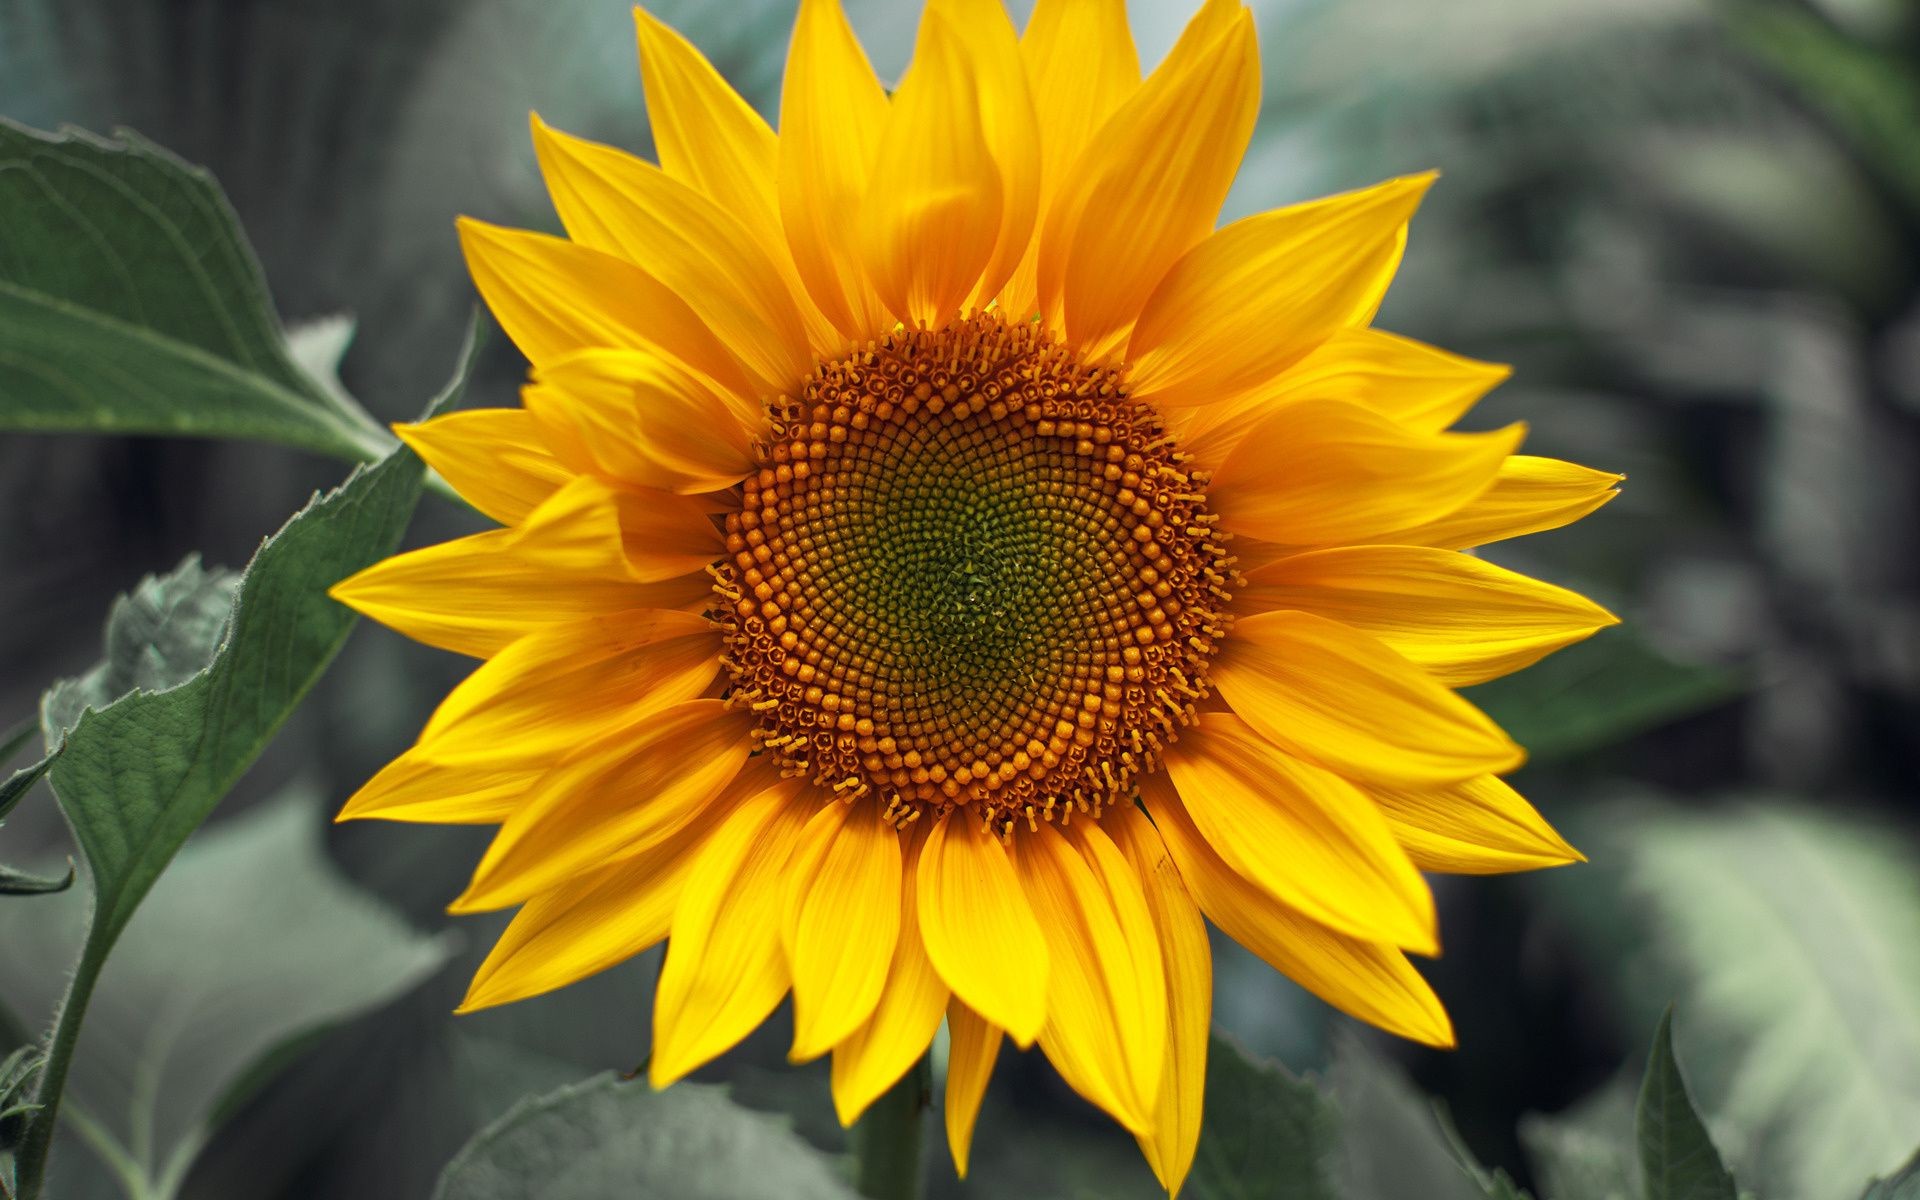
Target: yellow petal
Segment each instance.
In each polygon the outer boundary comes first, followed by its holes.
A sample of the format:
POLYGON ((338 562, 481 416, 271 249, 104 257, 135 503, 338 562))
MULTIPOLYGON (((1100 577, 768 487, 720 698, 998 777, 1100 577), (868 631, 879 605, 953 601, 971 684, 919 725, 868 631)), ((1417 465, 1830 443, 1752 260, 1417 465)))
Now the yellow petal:
POLYGON ((1390 827, 1368 796, 1340 776, 1284 752, 1233 713, 1209 711, 1166 752, 1166 772, 1193 822, 1223 861, 1285 905, 1339 932, 1431 954, 1438 952, 1436 916, 1429 889, 1392 836, 1390 827))
POLYGON ((1248 724, 1286 751, 1359 780, 1417 786, 1456 783, 1483 773, 1511 771, 1524 760, 1524 752, 1476 708, 1370 637, 1331 620, 1301 612, 1269 612, 1238 620, 1210 670, 1219 694, 1248 724))
POLYGON ((989 1020, 1009 1032, 1022 1047, 1033 1044, 1046 1017, 1049 948, 1004 845, 965 809, 954 809, 931 830, 917 869, 920 930, 930 959, 951 990, 989 1020))
POLYGON ((1168 996, 1168 1031, 1165 1062, 1156 1104, 1153 1136, 1141 1139, 1142 1151, 1169 1195, 1177 1195, 1191 1166, 1200 1132, 1211 1015, 1212 973, 1210 947, 1203 917, 1152 823, 1141 810, 1130 805, 1109 811, 1101 820, 1139 878, 1149 908, 1166 973, 1168 996))
POLYGON ((1491 485, 1470 502, 1452 512, 1400 530, 1380 539, 1398 544, 1437 546, 1452 549, 1462 549, 1565 526, 1585 517, 1613 499, 1624 476, 1598 471, 1562 460, 1517 455, 1505 460, 1491 485))
POLYGON ((549 235, 495 226, 463 216, 457 224, 469 271, 493 315, 529 360, 539 367, 579 349, 601 347, 651 350, 703 374, 726 393, 753 394, 741 366, 681 297, 642 269, 619 258, 549 235))
POLYGON ((811 372, 813 363, 801 317, 773 260, 750 229, 704 194, 653 165, 617 149, 568 136, 545 125, 537 116, 532 117, 533 137, 541 168, 560 218, 573 242, 626 258, 680 296, 735 355, 761 395, 786 394, 811 372))
POLYGON ((551 764, 570 754, 580 743, 613 723, 629 723, 641 714, 700 696, 718 673, 722 641, 716 629, 701 616, 681 611, 644 609, 589 618, 548 627, 521 638, 478 669, 450 693, 427 723, 414 753, 433 762, 497 766, 551 764))
POLYGON ((1039 198, 1040 174, 1039 136, 1028 75, 1014 28, 1000 0, 930 0, 923 20, 938 18, 956 38, 978 95, 980 129, 997 174, 1001 196, 999 227, 993 250, 965 307, 970 310, 984 309, 1005 284, 1031 242, 1039 198))
POLYGON ((1418 432, 1442 432, 1513 373, 1508 366, 1469 359, 1405 337, 1370 327, 1340 330, 1276 382, 1276 394, 1281 397, 1331 399, 1360 404, 1418 432))
POLYGON ((1431 174, 1398 178, 1365 190, 1247 217, 1210 235, 1175 263, 1147 301, 1129 341, 1129 380, 1134 396, 1168 406, 1229 402, 1234 396, 1262 389, 1341 329, 1366 322, 1388 289, 1405 225, 1435 176, 1431 174))
POLYGON ((682 36, 643 10, 635 8, 642 76, 658 161, 669 176, 694 188, 746 227, 779 270, 807 328, 809 341, 816 353, 830 357, 844 348, 844 340, 810 300, 796 270, 781 220, 777 181, 777 142, 768 125, 682 36))
POLYGON ((536 370, 535 383, 523 391, 524 402, 560 457, 576 470, 624 484, 687 494, 719 490, 738 482, 754 467, 750 430, 758 426, 757 407, 723 394, 698 375, 652 353, 603 349, 575 352, 536 370))
POLYGON ((878 802, 870 798, 850 804, 830 801, 807 823, 791 865, 781 933, 794 988, 794 1038, 789 1058, 798 1063, 819 1056, 853 1033, 872 1014, 880 998, 900 933, 900 895, 903 889, 900 834, 882 818, 878 802))
POLYGON ((1306 357, 1261 388, 1177 412, 1171 424, 1183 449, 1204 465, 1217 465, 1258 422, 1282 405, 1312 400, 1333 400, 1362 406, 1418 433, 1437 434, 1450 426, 1485 394, 1512 374, 1509 367, 1470 360, 1375 328, 1340 329, 1306 357))
POLYGON ((629 576, 639 583, 655 583, 702 572, 722 553, 724 543, 709 514, 714 511, 711 502, 664 492, 617 490, 596 478, 578 477, 537 508, 514 533, 514 544, 533 546, 546 559, 582 570, 594 569, 614 547, 629 576))
POLYGON ((1422 870, 1468 874, 1492 874, 1535 869, 1585 861, 1520 794, 1496 776, 1484 775, 1447 788, 1428 791, 1375 788, 1373 794, 1399 841, 1422 870))
POLYGON ((1037 219, 1015 273, 1000 295, 1002 310, 1020 320, 1031 316, 1037 309, 1036 273, 1039 236, 1047 212, 1089 140, 1139 84, 1140 71, 1123 0, 1038 0, 1019 46, 1031 84, 1032 101, 1039 134, 1040 164, 1037 219))
POLYGON ((1266 541, 1310 545, 1378 539, 1377 535, 1459 509, 1491 486, 1503 463, 1525 435, 1522 424, 1486 433, 1417 433, 1359 406, 1329 401, 1312 401, 1282 406, 1256 424, 1219 467, 1207 496, 1224 529, 1266 541))
POLYGON ((797 269, 816 305, 849 340, 871 338, 890 326, 881 303, 862 271, 860 204, 867 192, 874 155, 887 120, 888 100, 837 0, 801 0, 782 90, 778 166, 779 207, 797 269))
POLYGON ((1464 687, 1516 671, 1617 621, 1611 613, 1574 592, 1527 577, 1462 553, 1425 547, 1361 546, 1332 548, 1287 557, 1249 572, 1234 596, 1235 611, 1248 614, 1281 608, 1311 612, 1367 633, 1449 686, 1464 687))
POLYGON ((537 767, 434 763, 411 750, 391 762, 349 798, 335 820, 371 819, 442 824, 496 824, 506 819, 534 789, 542 770, 537 767))
POLYGON ((1019 835, 1016 858, 1024 884, 1047 937, 1050 963, 1047 1022, 1040 1035, 1041 1047, 1069 1086, 1138 1135, 1150 1137, 1166 1052, 1167 1007, 1165 975, 1151 917, 1137 877, 1110 839, 1090 820, 1067 834, 1046 823, 1019 835))
POLYGON ((900 931, 880 998, 874 1012, 861 1027, 833 1048, 831 1087, 837 1114, 843 1126, 851 1126, 875 1100, 900 1079, 926 1051, 946 1010, 951 992, 928 960, 919 930, 916 879, 919 854, 926 837, 909 833, 899 901, 901 912, 900 931))
POLYGON ((1211 231, 1249 139, 1259 105, 1259 71, 1252 15, 1232 4, 1211 4, 1198 15, 1163 64, 1100 128, 1069 172, 1044 221, 1037 270, 1041 309, 1076 348, 1097 359, 1117 352, 1152 291, 1173 264, 1211 231))
POLYGON ((393 425, 394 432, 474 507, 504 525, 516 524, 560 487, 572 479, 574 473, 553 456, 532 416, 522 409, 475 409, 450 413, 423 423, 393 425))
POLYGON ((640 853, 564 883, 531 899, 515 916, 476 973, 457 1012, 471 1012, 552 991, 622 963, 666 938, 680 894, 709 829, 704 824, 691 826, 640 853))
POLYGON ((867 275, 892 314, 912 326, 936 330, 951 321, 978 283, 999 237, 1003 202, 1001 180, 983 131, 977 86, 968 69, 960 39, 939 13, 926 13, 913 62, 893 96, 879 140, 869 189, 860 213, 867 275))
POLYGON ((650 1080, 655 1088, 664 1087, 728 1050, 770 1014, 788 988, 788 976, 780 945, 781 908, 786 894, 784 872, 803 825, 819 806, 802 781, 789 779, 748 798, 709 838, 687 879, 673 917, 668 949, 656 990, 650 1080))
POLYGON ((945 1123, 950 1150, 958 1177, 964 1180, 967 1174, 971 1140, 979 1109, 1003 1040, 1003 1031, 976 1013, 955 996, 950 1002, 947 1015, 950 1039, 945 1106, 945 1123))
POLYGON ((751 747, 751 720, 717 700, 699 699, 670 706, 595 740, 543 777, 535 794, 504 822, 464 893, 450 908, 457 912, 485 911, 521 902, 615 857, 636 852, 694 820, 740 771, 751 747))
POLYGON ((1439 1000, 1401 952, 1394 948, 1341 935, 1291 910, 1237 874, 1213 852, 1174 797, 1164 775, 1156 774, 1142 780, 1141 796, 1189 890, 1209 919, 1229 936, 1288 977, 1342 1011, 1399 1036, 1430 1045, 1449 1047, 1455 1043, 1451 1025, 1439 1000))
POLYGON ((663 170, 670 176, 693 187, 750 226, 777 233, 776 140, 773 131, 685 38, 642 8, 634 8, 643 85, 656 154, 663 170))
POLYGON ((335 585, 328 594, 365 615, 428 645, 483 658, 496 654, 522 636, 552 624, 635 609, 703 607, 712 599, 711 581, 703 575, 691 575, 654 584, 640 584, 631 577, 621 543, 615 538, 586 559, 577 544, 552 550, 538 538, 527 539, 520 529, 501 529, 454 540, 389 558, 335 585))

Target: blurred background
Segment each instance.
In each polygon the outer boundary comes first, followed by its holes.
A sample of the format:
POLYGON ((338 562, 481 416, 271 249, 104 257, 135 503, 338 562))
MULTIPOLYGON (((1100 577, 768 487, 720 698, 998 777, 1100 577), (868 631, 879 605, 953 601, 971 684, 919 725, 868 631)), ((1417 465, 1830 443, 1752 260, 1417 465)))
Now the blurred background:
MULTIPOLYGON (((1596 596, 1627 624, 1474 695, 1534 752, 1518 784, 1594 861, 1537 876, 1438 881, 1447 953, 1428 972, 1457 1020, 1461 1048, 1443 1055, 1373 1038, 1226 942, 1219 945, 1216 1023, 1249 1050, 1341 1081, 1356 1055, 1387 1055, 1443 1105, 1473 1153, 1547 1195, 1570 1193, 1568 1148, 1621 1123, 1657 1016, 1675 1001, 1681 1056, 1735 1170, 1773 1180, 1764 1196, 1851 1197, 1920 1141, 1920 818, 1920 472, 1920 6, 1909 0, 1339 0, 1258 0, 1266 106, 1228 218, 1432 166, 1441 170, 1380 325, 1517 369, 1470 423, 1531 422, 1530 450, 1628 474, 1623 497, 1580 526, 1496 547, 1489 556, 1596 596)), ((345 385, 383 419, 411 418, 450 372, 474 300, 452 234, 454 214, 554 229, 525 133, 529 108, 565 129, 650 154, 626 3, 609 0, 0 0, 0 113, 39 128, 128 126, 213 171, 237 209, 290 326, 350 314, 360 329, 339 366, 345 385)), ((449 1015, 501 921, 443 916, 486 840, 485 830, 355 825, 327 829, 324 854, 340 872, 451 950, 451 961, 376 1011, 321 1035, 219 1131, 183 1186, 186 1197, 421 1196, 464 1140, 524 1093, 645 1059, 655 954, 561 993, 467 1018, 449 1015)), ((340 465, 272 446, 17 435, 0 441, 0 725, 31 715, 46 684, 91 665, 113 597, 192 553, 235 569, 340 465)), ((290 789, 327 812, 411 738, 467 663, 367 625, 208 829, 290 789)), ((1145 1197, 1157 1189, 1127 1137, 1064 1089, 1038 1057, 1007 1054, 988 1098, 969 1184, 936 1170, 935 1196, 1145 1197)), ((658 4, 771 120, 791 21, 791 0, 658 4)), ((823 1066, 788 1068, 780 1020, 704 1074, 837 1149, 823 1066)), ((904 66, 918 5, 847 0, 883 78, 904 66)), ((65 831, 44 793, 7 824, 9 857, 66 854, 65 831)), ((522 363, 496 335, 467 402, 513 404, 522 363)), ((1185 3, 1132 5, 1143 62, 1157 61, 1188 14, 1185 3)), ((77 1141, 61 1152, 58 1196, 112 1196, 114 1186, 77 1141)), ((47 967, 15 946, 0 952, 0 1001, 25 1009, 47 967)), ((472 530, 477 519, 429 496, 408 538, 420 545, 472 530)), ((1383 1155, 1358 1194, 1416 1197, 1383 1155)), ((200 953, 256 954, 243 934, 200 953)), ((308 344, 346 334, 333 320, 303 332, 308 344)))

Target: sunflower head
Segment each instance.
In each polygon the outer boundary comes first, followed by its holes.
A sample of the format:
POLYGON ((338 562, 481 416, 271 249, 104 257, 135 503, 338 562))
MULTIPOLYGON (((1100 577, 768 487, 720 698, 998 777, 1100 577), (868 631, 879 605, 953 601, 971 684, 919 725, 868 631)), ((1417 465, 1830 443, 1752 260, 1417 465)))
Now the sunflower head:
POLYGON ((900 827, 959 808, 1004 835, 1075 809, 1096 816, 1110 804, 1131 802, 1138 772, 1150 769, 1205 695, 1207 660, 1224 626, 1232 571, 1201 489, 1151 407, 1130 400, 1114 370, 1086 365, 1033 322, 1011 324, 989 311, 931 330, 898 329, 855 354, 820 365, 793 395, 775 400, 763 463, 741 483, 741 510, 725 515, 726 556, 716 572, 732 697, 760 718, 755 737, 784 765, 842 800, 881 797, 884 819, 900 827))
POLYGON ((462 1008, 494 1005, 559 987, 666 940, 650 1073, 663 1086, 728 1050, 792 994, 796 1060, 832 1053, 834 1103, 850 1123, 949 1027, 947 1130, 963 1173, 974 1117, 1002 1040, 1041 1047, 1069 1085, 1134 1132, 1163 1183, 1177 1191, 1198 1137, 1210 998, 1207 920, 1333 1005, 1405 1037, 1451 1045, 1446 1013, 1405 955, 1439 951, 1427 871, 1519 871, 1579 857, 1505 781, 1522 752, 1455 690, 1518 669, 1614 620, 1582 597, 1489 564, 1467 548, 1571 523, 1609 500, 1619 477, 1517 452, 1523 428, 1457 433, 1451 426, 1507 373, 1371 327, 1429 175, 1216 224, 1259 106, 1252 16, 1230 0, 1207 2, 1161 66, 1142 78, 1119 0, 1041 0, 1022 34, 995 0, 931 0, 905 77, 883 88, 834 0, 802 0, 775 133, 684 39, 641 12, 640 49, 657 163, 534 125, 535 144, 566 238, 460 222, 473 279, 533 368, 520 403, 400 428, 401 435, 499 528, 393 558, 335 587, 343 601, 423 641, 486 660, 341 815, 499 825, 457 911, 518 908, 462 1008))

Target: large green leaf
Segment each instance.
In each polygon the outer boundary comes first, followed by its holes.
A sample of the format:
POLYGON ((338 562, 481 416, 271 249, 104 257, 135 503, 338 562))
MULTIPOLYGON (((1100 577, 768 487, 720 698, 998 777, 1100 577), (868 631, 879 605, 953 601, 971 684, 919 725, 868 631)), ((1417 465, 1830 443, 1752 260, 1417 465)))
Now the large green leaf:
POLYGON ((1654 1038, 1636 1109, 1636 1139, 1642 1176, 1644 1200, 1736 1200, 1736 1188, 1694 1105, 1673 1052, 1670 1012, 1663 1017, 1654 1038))
MULTIPOLYGON (((23 1178, 34 1179, 43 1168, 67 1058, 102 965, 133 913, 175 853, 249 766, 318 678, 353 626, 353 614, 326 596, 327 587, 393 551, 422 492, 423 466, 403 447, 312 502, 261 547, 241 577, 225 631, 210 661, 196 671, 184 656, 207 639, 206 604, 182 576, 152 586, 160 609, 175 616, 150 627, 167 631, 167 653, 139 660, 142 648, 115 643, 104 670, 54 692, 88 704, 69 730, 45 729, 53 749, 43 765, 85 858, 94 904, 88 933, 54 1032, 40 1098, 47 1107, 30 1125, 21 1156, 23 1178), (133 690, 99 707, 98 687, 144 678, 155 684, 185 680, 159 691, 133 690)), ((435 412, 458 397, 473 357, 470 348, 454 381, 432 407, 435 412)), ((228 586, 190 564, 201 590, 228 586)), ((147 611, 137 602, 121 612, 147 611)))
MULTIPOLYGON (((422 468, 411 452, 396 452, 323 498, 318 498, 264 544, 241 578, 230 626, 213 659, 176 686, 157 691, 133 691, 81 714, 70 731, 47 730, 55 747, 49 777, 83 851, 98 904, 95 936, 111 941, 172 854, 245 770, 318 677, 353 625, 353 614, 326 596, 327 587, 392 552, 420 495, 422 468)), ((85 683, 55 687, 56 698, 85 683)), ((207 576, 205 586, 222 587, 217 577, 207 576)))
MULTIPOLYGON (((100 977, 69 1076, 63 1114, 120 1174, 130 1197, 172 1197, 221 1117, 288 1060, 288 1051, 321 1030, 379 1006, 417 984, 446 960, 447 940, 421 935, 338 875, 323 854, 318 806, 312 796, 295 795, 213 826, 193 838, 147 897, 100 977)), ((86 934, 87 914, 82 896, 72 895, 0 908, 0 938, 10 950, 0 965, 0 989, 16 1018, 43 1019, 59 1001, 64 971, 86 934)))
POLYGON ((1767 801, 1728 802, 1708 811, 1688 811, 1642 801, 1600 806, 1578 828, 1595 863, 1613 864, 1623 878, 1603 903, 1570 881, 1542 890, 1589 940, 1632 1019, 1656 1020, 1647 997, 1676 998, 1688 1018, 1676 1037, 1695 1097, 1728 1164, 1772 1200, 1855 1200, 1864 1177, 1895 1170, 1911 1152, 1920 1123, 1920 852, 1902 832, 1834 813, 1767 801))
POLYGON ((1254 1062, 1229 1041, 1215 1036, 1209 1048, 1205 1096, 1205 1118, 1186 1193, 1204 1200, 1271 1200, 1336 1200, 1339 1194, 1335 1181, 1340 1145, 1340 1121, 1332 1104, 1314 1083, 1296 1077, 1277 1064, 1254 1062))
POLYGON ((682 1083, 657 1094, 643 1081, 628 1081, 606 1074, 523 1102, 483 1131, 448 1165, 434 1194, 436 1200, 642 1200, 854 1200, 856 1194, 835 1163, 807 1145, 778 1119, 739 1107, 715 1086, 682 1083))
POLYGON ((265 439, 356 460, 374 459, 391 447, 392 439, 351 400, 302 371, 291 356, 257 264, 225 199, 210 177, 129 131, 108 140, 78 130, 50 135, 0 119, 0 211, 7 214, 0 240, 0 430, 160 434, 265 439))

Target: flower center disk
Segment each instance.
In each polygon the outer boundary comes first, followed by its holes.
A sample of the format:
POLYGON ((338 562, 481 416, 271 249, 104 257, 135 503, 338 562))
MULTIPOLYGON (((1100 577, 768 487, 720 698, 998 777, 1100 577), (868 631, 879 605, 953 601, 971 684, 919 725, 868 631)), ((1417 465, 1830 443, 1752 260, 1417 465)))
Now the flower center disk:
POLYGON ((842 799, 877 793, 896 824, 964 804, 1001 831, 1122 800, 1207 693, 1206 664, 1225 628, 1230 568, 1205 505, 1204 480, 1186 471, 1152 408, 1129 400, 1115 371, 1084 365, 1040 329, 985 313, 935 331, 902 331, 818 369, 799 394, 774 401, 762 467, 740 485, 741 509, 726 519, 728 557, 716 569, 733 699, 757 714, 760 744, 842 799))

